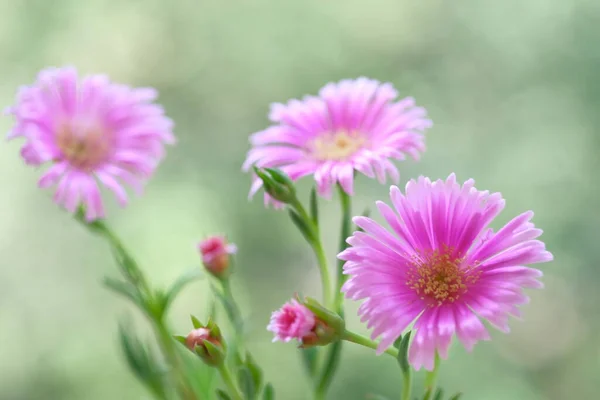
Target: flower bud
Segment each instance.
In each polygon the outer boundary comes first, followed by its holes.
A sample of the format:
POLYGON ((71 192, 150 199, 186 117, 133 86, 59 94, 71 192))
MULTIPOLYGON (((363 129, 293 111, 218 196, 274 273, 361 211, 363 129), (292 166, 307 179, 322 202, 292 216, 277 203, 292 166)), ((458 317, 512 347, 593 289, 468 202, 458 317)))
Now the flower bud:
POLYGON ((288 204, 293 202, 296 198, 296 190, 293 181, 281 170, 269 168, 260 169, 255 167, 254 170, 257 176, 262 180, 265 191, 275 200, 288 204))
POLYGON ((303 303, 296 299, 293 299, 281 308, 273 313, 271 318, 270 325, 266 328, 275 334, 273 341, 280 340, 286 342, 295 339, 299 341, 300 347, 304 348, 316 346, 323 346, 333 342, 339 340, 344 331, 345 327, 343 319, 336 314, 322 307, 314 299, 308 299, 303 303))
POLYGON ((213 275, 220 278, 226 276, 229 271, 230 261, 230 256, 237 251, 237 247, 233 244, 227 242, 224 236, 211 236, 202 241, 198 244, 198 248, 201 254, 203 263, 206 269, 213 275))
POLYGON ((211 320, 206 326, 202 326, 194 316, 192 319, 195 329, 190 332, 186 337, 177 337, 178 340, 195 353, 208 365, 215 366, 222 364, 225 358, 225 345, 219 329, 211 320))

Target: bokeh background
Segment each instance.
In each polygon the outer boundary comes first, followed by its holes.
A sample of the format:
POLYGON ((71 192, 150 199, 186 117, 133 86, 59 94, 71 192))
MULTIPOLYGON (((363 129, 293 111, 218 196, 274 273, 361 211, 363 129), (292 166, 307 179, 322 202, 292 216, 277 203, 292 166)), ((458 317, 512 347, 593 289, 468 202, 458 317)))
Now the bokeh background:
MULTIPOLYGON (((513 321, 511 335, 494 332, 492 341, 478 344, 471 355, 455 344, 441 372, 441 384, 450 391, 464 390, 464 400, 546 400, 598 398, 600 391, 600 245, 600 227, 598 171, 600 164, 600 3, 596 0, 461 1, 337 0, 170 0, 1 0, 0 5, 0 104, 11 105, 18 85, 32 82, 43 66, 73 64, 84 72, 106 72, 115 80, 138 86, 156 86, 168 114, 175 120, 178 139, 142 197, 135 199, 127 210, 119 210, 110 199, 109 221, 137 256, 155 285, 166 285, 185 270, 200 263, 194 244, 206 234, 224 231, 240 248, 234 287, 251 325, 248 340, 281 399, 307 399, 306 380, 293 345, 273 344, 264 328, 271 312, 297 291, 317 295, 320 289, 313 256, 284 213, 264 209, 259 199, 248 203, 249 178, 239 170, 248 148, 248 135, 265 127, 269 103, 316 92, 325 82, 364 75, 392 83, 405 95, 412 95, 428 109, 435 125, 427 137, 428 150, 421 161, 401 164, 402 183, 421 174, 440 179, 455 171, 460 179, 474 178, 479 188, 502 192, 508 204, 497 225, 530 208, 536 211, 535 223, 546 231, 543 237, 556 260, 544 265, 546 289, 532 293, 522 321, 513 321)), ((19 158, 17 142, 0 145, 0 251, 0 398, 8 400, 142 399, 148 394, 127 370, 117 342, 117 320, 135 318, 143 332, 145 325, 130 306, 102 287, 101 277, 118 275, 107 248, 51 202, 50 193, 35 188, 39 172, 26 167, 19 158)), ((368 392, 398 398, 401 377, 393 359, 347 345, 341 370, 331 392, 331 399, 364 399, 368 392)), ((209 300, 206 281, 190 286, 177 301, 170 320, 180 334, 189 330, 188 314, 205 315, 209 300)), ((388 188, 361 176, 354 202, 355 214, 387 196, 388 188)), ((340 214, 334 201, 322 204, 326 244, 333 263, 340 214)), ((354 317, 349 319, 351 328, 367 333, 354 317)), ((299 186, 306 197, 311 183, 307 179, 299 186)), ((10 118, 0 121, 1 131, 9 131, 10 118)))

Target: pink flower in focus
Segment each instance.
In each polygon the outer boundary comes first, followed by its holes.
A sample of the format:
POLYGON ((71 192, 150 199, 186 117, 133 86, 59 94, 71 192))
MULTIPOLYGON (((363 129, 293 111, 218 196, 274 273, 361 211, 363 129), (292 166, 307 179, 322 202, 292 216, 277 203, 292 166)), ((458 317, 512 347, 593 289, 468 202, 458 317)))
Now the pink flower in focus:
POLYGON ((81 203, 85 206, 87 220, 92 220, 104 217, 104 209, 99 187, 99 182, 113 192, 122 207, 129 202, 123 184, 130 185, 140 194, 144 182, 151 176, 164 154, 164 143, 172 144, 175 140, 171 132, 173 124, 164 114, 162 107, 152 103, 157 95, 153 88, 134 88, 110 82, 105 75, 91 75, 80 78, 74 68, 49 68, 41 71, 34 85, 22 87, 18 92, 16 104, 6 112, 14 116, 16 123, 8 138, 23 137, 25 141, 21 153, 26 163, 35 166, 51 164, 39 181, 41 189, 57 185, 54 201, 73 213, 81 203))
POLYGON ((267 329, 275 334, 273 341, 278 341, 288 342, 293 339, 301 341, 303 337, 309 335, 315 326, 316 320, 313 312, 303 305, 293 299, 285 304, 278 310, 273 312, 267 329))
POLYGON ((353 222, 365 232, 355 232, 347 241, 352 246, 339 254, 339 258, 346 261, 343 271, 350 276, 342 290, 349 299, 365 299, 359 310, 359 314, 372 330, 372 339, 381 336, 378 352, 384 352, 414 320, 416 332, 409 353, 409 361, 417 371, 422 366, 429 370, 433 369, 436 351, 443 358, 447 358, 449 346, 454 333, 470 352, 478 340, 489 340, 489 334, 479 318, 486 319, 491 325, 504 332, 509 332, 508 316, 520 316, 518 306, 529 301, 522 288, 541 288, 542 284, 536 279, 542 276, 542 272, 524 265, 551 261, 553 257, 542 242, 534 239, 543 233, 530 222, 534 212, 529 211, 517 216, 496 232, 487 226, 505 208, 501 194, 475 190, 473 179, 466 182, 460 187, 453 173, 446 181, 439 180, 433 183, 426 178, 408 182, 405 195, 393 185, 390 194, 394 209, 382 202, 377 203, 379 211, 390 226, 391 232, 367 217, 356 217, 353 222))
POLYGON ((198 243, 198 248, 202 256, 202 260, 204 265, 210 272, 216 276, 219 276, 225 272, 228 268, 230 255, 235 254, 238 248, 233 244, 227 242, 224 236, 212 236, 198 243))
MULTIPOLYGON (((406 153, 418 160, 419 153, 425 150, 423 131, 431 126, 431 121, 427 119, 425 109, 415 106, 414 98, 406 98, 394 103, 398 94, 391 84, 380 82, 362 77, 355 80, 344 80, 338 83, 330 83, 321 89, 318 97, 308 96, 301 100, 290 100, 286 105, 277 103, 272 105, 269 117, 273 124, 265 130, 255 133, 251 138, 252 147, 242 168, 247 172, 254 164, 258 167, 272 167, 281 169, 295 181, 306 175, 314 175, 320 196, 329 197, 335 184, 339 183, 347 194, 353 195, 354 189, 354 172, 358 171, 371 178, 376 177, 383 184, 388 173, 394 182, 399 181, 399 172, 390 159, 404 160, 406 153)), ((257 192, 262 184, 259 179, 255 179, 250 192, 250 196, 257 192)))

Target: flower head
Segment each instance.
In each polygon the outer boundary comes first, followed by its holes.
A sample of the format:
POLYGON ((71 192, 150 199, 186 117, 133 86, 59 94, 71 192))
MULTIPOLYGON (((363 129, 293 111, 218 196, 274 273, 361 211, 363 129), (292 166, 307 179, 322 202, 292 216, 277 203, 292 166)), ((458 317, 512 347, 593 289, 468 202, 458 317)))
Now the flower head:
POLYGON ((394 209, 382 202, 377 203, 378 209, 391 228, 391 232, 369 218, 357 216, 353 221, 365 232, 356 232, 347 240, 351 247, 340 253, 339 258, 346 261, 343 271, 350 276, 342 289, 349 299, 365 299, 358 313, 373 331, 372 338, 382 337, 378 350, 380 353, 393 343, 413 321, 416 332, 409 353, 409 361, 417 370, 422 366, 429 370, 433 369, 436 350, 445 359, 454 333, 469 352, 478 340, 489 340, 489 335, 480 318, 486 319, 491 325, 504 332, 509 332, 508 315, 519 316, 518 306, 529 301, 522 289, 543 287, 538 280, 542 272, 524 265, 552 261, 552 254, 547 251, 543 242, 534 239, 543 233, 530 222, 533 214, 530 210, 514 218, 497 232, 487 227, 505 206, 501 194, 475 190, 473 179, 460 186, 452 173, 447 180, 432 182, 426 178, 408 182, 405 196, 396 186, 391 188, 390 195, 394 209))
POLYGON ((174 144, 171 120, 164 116, 163 108, 151 102, 158 96, 153 88, 134 88, 110 82, 105 75, 88 75, 80 78, 74 68, 49 68, 41 71, 34 85, 22 87, 17 96, 16 104, 6 112, 14 116, 16 123, 8 138, 23 137, 25 141, 21 153, 26 163, 37 167, 47 163, 51 164, 39 181, 39 186, 45 188, 57 185, 54 200, 72 213, 81 205, 86 207, 86 218, 90 221, 104 216, 104 209, 99 188, 99 182, 113 192, 122 207, 129 202, 123 183, 131 186, 139 193, 144 182, 151 176, 164 154, 164 144, 174 144))
MULTIPOLYGON (((391 84, 364 78, 353 80, 344 80, 338 83, 330 83, 321 89, 318 97, 309 96, 301 100, 290 100, 287 105, 281 104, 272 105, 269 118, 274 123, 265 130, 255 133, 251 138, 252 147, 242 168, 247 171, 254 165, 261 168, 268 167, 281 169, 294 181, 306 175, 314 175, 320 196, 329 197, 335 184, 339 183, 345 192, 352 195, 354 190, 354 172, 358 171, 383 183, 388 173, 394 182, 399 180, 399 172, 390 159, 404 159, 407 153, 416 160, 424 149, 423 131, 432 125, 423 108, 415 107, 414 99, 408 97, 394 103, 398 94, 391 84)), ((261 187, 261 180, 255 179, 250 192, 251 197, 261 187)))
POLYGON ((294 338, 302 342, 302 338, 310 334, 315 327, 316 318, 312 311, 305 306, 293 299, 285 304, 278 310, 272 313, 271 319, 267 329, 275 334, 273 341, 278 341, 288 342, 294 338))
POLYGON ((212 236, 205 239, 198 244, 198 248, 202 256, 202 261, 206 269, 214 275, 217 276, 222 276, 228 269, 230 260, 230 255, 235 253, 237 251, 237 247, 233 244, 227 242, 224 236, 212 236))

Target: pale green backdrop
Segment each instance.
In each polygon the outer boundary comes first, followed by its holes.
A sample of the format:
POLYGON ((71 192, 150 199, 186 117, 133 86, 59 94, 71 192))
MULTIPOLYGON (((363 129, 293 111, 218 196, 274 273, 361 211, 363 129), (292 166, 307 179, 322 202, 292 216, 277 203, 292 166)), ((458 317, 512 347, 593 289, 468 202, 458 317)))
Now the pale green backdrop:
MULTIPOLYGON (((600 226, 598 170, 600 166, 600 3, 596 0, 461 1, 239 0, 108 1, 96 0, 1 0, 0 5, 0 105, 10 105, 18 85, 31 82, 42 66, 72 64, 84 72, 106 72, 115 80, 135 85, 157 87, 169 115, 175 120, 178 139, 143 196, 121 211, 110 201, 110 221, 144 265, 153 282, 165 285, 199 260, 193 245, 205 234, 225 231, 239 246, 239 271, 235 278, 235 291, 252 323, 250 344, 282 400, 306 399, 306 382, 293 345, 272 344, 265 328, 271 311, 297 291, 318 295, 318 277, 311 253, 284 213, 264 209, 260 200, 247 202, 248 178, 240 172, 250 133, 265 127, 269 103, 316 92, 325 82, 364 75, 393 83, 402 94, 414 96, 429 112, 435 124, 427 139, 428 150, 420 163, 406 162, 401 167, 402 183, 421 174, 441 179, 454 171, 462 181, 474 177, 479 188, 502 192, 508 204, 497 225, 530 208, 536 212, 535 223, 546 231, 543 238, 557 260, 544 266, 546 290, 532 293, 532 303, 524 307, 524 321, 513 321, 511 335, 494 332, 492 341, 478 344, 471 355, 456 344, 441 373, 441 384, 452 391, 464 390, 466 400, 543 400, 600 398, 600 226)), ((35 188, 39 172, 26 167, 19 158, 17 142, 0 145, 0 251, 0 400, 142 399, 148 395, 127 371, 116 341, 117 319, 136 315, 127 304, 100 286, 102 276, 117 274, 107 248, 51 202, 50 195, 35 188)), ((372 356, 367 350, 346 346, 341 371, 331 391, 331 399, 362 399, 373 391, 397 399, 400 388, 400 372, 392 359, 372 356)), ((171 321, 182 334, 188 329, 188 314, 205 315, 208 286, 201 282, 188 289, 176 304, 171 321)), ((389 188, 359 177, 355 213, 386 197, 389 188)), ((333 262, 339 215, 334 202, 324 205, 326 241, 333 262)), ((2 118, 0 131, 7 131, 12 121, 2 118)), ((310 183, 305 180, 300 190, 306 196, 310 183)), ((349 325, 364 332, 355 317, 349 325)))

